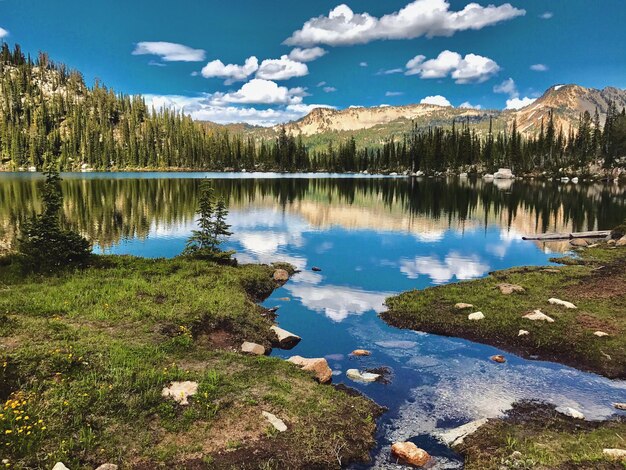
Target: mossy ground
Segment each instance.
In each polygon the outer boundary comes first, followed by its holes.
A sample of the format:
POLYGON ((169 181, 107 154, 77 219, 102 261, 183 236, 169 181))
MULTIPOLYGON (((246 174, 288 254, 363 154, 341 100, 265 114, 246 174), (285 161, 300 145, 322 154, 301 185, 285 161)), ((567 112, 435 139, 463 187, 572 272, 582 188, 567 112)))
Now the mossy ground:
POLYGON ((95 256, 90 267, 49 276, 23 275, 15 263, 3 262, 0 271, 0 454, 10 468, 50 468, 59 460, 71 469, 93 468, 107 461, 129 468, 330 468, 348 460, 366 459, 374 438, 376 406, 370 401, 316 383, 311 376, 276 358, 243 356, 233 350, 244 339, 270 346, 271 317, 254 302, 267 297, 276 287, 271 266, 222 266, 192 259, 152 260, 129 257, 95 256), (199 391, 185 408, 161 396, 162 388, 175 379, 198 381, 199 391), (261 416, 261 411, 271 411, 287 423, 288 432, 277 434, 261 416))
POLYGON ((582 249, 578 258, 569 258, 569 264, 558 266, 517 268, 493 273, 486 278, 404 293, 386 300, 389 311, 382 314, 382 318, 393 325, 443 335, 460 337, 496 346, 521 355, 559 362, 614 378, 626 378, 626 247, 613 248, 603 243, 598 247, 582 249), (534 322, 522 317, 537 309, 555 319, 554 323, 534 322), (496 288, 501 282, 521 285, 526 292, 504 295, 496 288), (571 309, 549 304, 548 299, 553 297, 574 303, 579 308, 571 309), (469 321, 466 316, 473 311, 482 311, 486 318, 480 321, 469 321), (459 311, 453 306, 459 302, 472 304, 474 309, 459 311), (598 337, 593 334, 597 331, 607 332, 610 336, 598 337), (528 336, 518 336, 520 328, 529 331, 528 336))
POLYGON ((465 470, 497 470, 510 469, 563 470, 576 469, 597 470, 626 469, 626 462, 613 461, 605 457, 602 452, 604 448, 624 448, 626 444, 626 421, 620 419, 598 422, 592 422, 575 419, 556 412, 553 407, 535 403, 516 404, 504 419, 491 420, 455 449, 466 455, 465 470), (515 452, 522 453, 518 458, 511 455, 515 452))

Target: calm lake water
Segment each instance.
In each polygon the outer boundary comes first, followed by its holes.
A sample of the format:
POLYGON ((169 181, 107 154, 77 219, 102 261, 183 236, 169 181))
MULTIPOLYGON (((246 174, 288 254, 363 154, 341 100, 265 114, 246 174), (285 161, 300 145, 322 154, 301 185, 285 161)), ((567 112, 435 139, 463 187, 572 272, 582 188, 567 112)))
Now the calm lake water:
MULTIPOLYGON (((566 243, 539 244, 520 240, 522 235, 552 231, 573 231, 611 228, 626 218, 626 188, 615 186, 512 181, 443 180, 321 175, 285 175, 176 173, 64 174, 65 215, 73 225, 93 241, 96 252, 172 258, 181 252, 194 225, 198 188, 201 178, 211 178, 217 193, 228 199, 233 235, 226 248, 236 249, 240 262, 288 261, 303 270, 264 303, 268 306, 280 306, 278 324, 304 338, 292 351, 274 350, 276 356, 326 357, 335 375, 333 380, 358 389, 390 410, 381 418, 373 466, 377 468, 401 468, 389 460, 389 446, 395 440, 412 440, 436 457, 437 468, 460 468, 460 459, 436 440, 440 432, 476 419, 497 416, 519 399, 538 399, 578 409, 592 419, 603 419, 613 413, 612 402, 626 400, 626 382, 610 380, 553 363, 525 360, 507 353, 507 364, 493 364, 488 357, 502 352, 495 348, 457 339, 392 328, 377 318, 386 297, 397 292, 485 276, 491 271, 521 265, 541 265, 569 249, 566 243), (368 368, 386 366, 392 371, 391 384, 358 384, 344 377, 348 368, 368 368), (357 348, 367 348, 374 354, 367 358, 351 358, 348 353, 357 348), (313 265, 322 268, 322 272, 311 272, 313 265)), ((24 218, 40 209, 39 196, 42 180, 38 174, 0 174, 0 244, 10 244, 24 218)))

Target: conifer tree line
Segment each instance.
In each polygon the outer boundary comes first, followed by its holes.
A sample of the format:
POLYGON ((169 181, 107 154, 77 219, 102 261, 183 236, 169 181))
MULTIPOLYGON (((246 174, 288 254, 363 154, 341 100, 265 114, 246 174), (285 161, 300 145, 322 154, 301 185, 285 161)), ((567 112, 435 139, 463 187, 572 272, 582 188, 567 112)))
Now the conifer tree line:
POLYGON ((467 122, 453 122, 451 128, 435 127, 424 129, 416 126, 406 135, 391 137, 377 148, 358 148, 353 137, 320 150, 308 150, 301 136, 292 136, 282 127, 275 139, 257 139, 204 125, 179 112, 166 109, 155 110, 148 107, 142 97, 117 94, 97 81, 91 88, 87 87, 81 74, 51 60, 43 52, 34 60, 16 44, 12 50, 5 42, 0 49, 0 158, 3 168, 15 169, 35 166, 38 170, 55 160, 63 170, 78 170, 82 165, 101 170, 157 168, 161 169, 315 171, 436 171, 474 167, 489 171, 499 167, 508 167, 519 173, 541 169, 552 170, 564 167, 583 169, 592 161, 603 159, 605 168, 610 168, 626 155, 626 113, 611 103, 603 126, 597 110, 593 116, 588 112, 581 114, 577 127, 566 134, 556 126, 551 114, 535 136, 525 137, 519 132, 515 120, 507 131, 492 132, 491 122, 487 133, 480 133, 467 122))

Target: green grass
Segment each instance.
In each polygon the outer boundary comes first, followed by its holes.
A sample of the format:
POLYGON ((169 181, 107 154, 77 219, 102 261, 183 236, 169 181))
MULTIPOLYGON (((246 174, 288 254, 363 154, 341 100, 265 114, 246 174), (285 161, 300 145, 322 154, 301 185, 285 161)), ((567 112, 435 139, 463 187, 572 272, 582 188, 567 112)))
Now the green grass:
POLYGON ((626 248, 611 248, 603 246, 583 250, 574 264, 554 267, 559 272, 548 272, 543 267, 519 268, 494 273, 486 278, 404 293, 386 300, 389 311, 382 314, 383 319, 394 325, 438 334, 461 337, 493 345, 528 357, 532 355, 592 371, 614 378, 626 378, 626 248), (555 323, 534 322, 521 317, 537 308, 554 319, 555 323), (521 285, 526 289, 524 293, 504 295, 495 287, 503 282, 521 285), (579 308, 570 310, 547 303, 551 296, 572 302, 579 308), (485 320, 473 322, 467 319, 467 313, 481 310, 485 315, 485 320), (453 307, 458 301, 473 304, 474 309, 460 312, 453 307), (599 330, 609 333, 609 337, 599 338, 592 333, 599 330), (520 328, 531 332, 526 336, 517 336, 520 328))
POLYGON ((229 350, 246 339, 269 346, 271 321, 260 314, 264 311, 253 302, 269 295, 276 286, 272 279, 273 267, 252 265, 229 267, 190 259, 156 260, 111 256, 94 258, 92 267, 51 276, 23 275, 15 264, 0 267, 0 455, 8 460, 10 468, 50 468, 59 460, 72 469, 93 468, 105 462, 148 468, 184 466, 192 462, 209 462, 218 469, 227 455, 227 466, 259 468, 267 464, 267 460, 250 458, 251 448, 271 449, 295 466, 304 462, 330 466, 338 462, 333 450, 339 448, 344 459, 365 458, 373 441, 375 405, 361 397, 351 397, 328 386, 322 386, 294 366, 276 358, 244 356, 229 350), (191 380, 199 382, 199 390, 186 408, 161 397, 161 389, 173 380, 191 380), (273 412, 288 424, 289 431, 276 435, 260 415, 262 410, 273 412), (222 452, 232 448, 242 449, 241 462, 231 462, 234 454, 222 452), (221 333, 219 344, 212 336, 221 333))

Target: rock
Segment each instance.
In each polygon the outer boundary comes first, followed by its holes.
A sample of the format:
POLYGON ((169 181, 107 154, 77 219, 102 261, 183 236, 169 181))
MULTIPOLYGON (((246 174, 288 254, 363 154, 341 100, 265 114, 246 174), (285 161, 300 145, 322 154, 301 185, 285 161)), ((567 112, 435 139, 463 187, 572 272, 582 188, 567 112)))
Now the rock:
POLYGON ((449 446, 452 447, 462 444, 464 439, 474 433, 482 426, 487 423, 488 419, 484 418, 482 419, 476 420, 455 428, 446 431, 440 434, 439 436, 442 441, 449 446))
POLYGON ((499 168, 497 172, 492 175, 496 179, 513 179, 514 177, 511 170, 507 168, 499 168))
POLYGON ((285 282, 289 280, 289 274, 286 270, 282 269, 276 269, 273 274, 273 277, 274 281, 279 282, 285 282))
POLYGON ((603 455, 604 455, 609 458, 615 460, 626 460, 626 450, 622 449, 603 449, 603 455))
POLYGON ((489 180, 494 179, 494 175, 492 174, 486 173, 488 174, 483 175, 482 179, 489 180))
POLYGON ((300 337, 285 330, 279 327, 274 325, 269 329, 275 333, 278 339, 278 347, 285 349, 290 349, 292 348, 301 341, 300 337))
POLYGON ((118 465, 109 463, 105 463, 97 467, 96 470, 118 470, 118 465))
POLYGON ((470 309, 468 308, 473 308, 473 304, 463 303, 462 302, 460 303, 455 304, 455 309, 459 310, 470 309))
POLYGON ((280 307, 278 306, 273 306, 275 307, 268 308, 267 311, 271 313, 273 313, 277 312, 280 307))
POLYGON ((520 329, 518 333, 518 337, 521 336, 525 336, 530 334, 529 331, 521 329, 520 329))
POLYGON ((515 292, 520 293, 525 292, 525 290, 522 286, 506 283, 501 283, 496 286, 500 291, 502 294, 509 295, 515 292))
POLYGON ((419 448, 414 444, 410 442, 397 442, 392 445, 391 450, 392 454, 397 457, 412 465, 419 466, 424 466, 429 462, 430 456, 427 452, 419 448))
POLYGON ((468 315, 468 320, 477 321, 484 319, 485 317, 483 313, 479 311, 480 312, 475 312, 468 315))
POLYGON ((321 272, 322 270, 322 269, 316 266, 314 266, 313 268, 312 266, 312 271, 317 272, 321 272))
POLYGON ((53 470, 70 470, 61 462, 57 462, 52 469, 53 470))
POLYGON ((321 383, 326 383, 330 381, 332 377, 332 371, 328 365, 328 362, 323 358, 306 358, 299 356, 293 356, 288 359, 288 361, 299 366, 304 370, 313 372, 317 380, 321 383))
POLYGON ((273 414, 265 411, 263 411, 262 414, 267 420, 277 431, 282 432, 286 432, 287 428, 286 424, 280 419, 273 414))
POLYGON ((577 410, 571 407, 564 407, 562 408, 557 408, 557 411, 567 416, 569 416, 576 419, 585 419, 585 418, 584 414, 577 410))
POLYGON ((571 180, 572 183, 577 184, 579 182, 579 178, 577 177, 573 177, 571 180))
POLYGON ((346 376, 351 379, 355 381, 362 382, 373 382, 380 378, 380 374, 376 374, 367 372, 362 372, 357 369, 348 369, 346 372, 346 376))
POLYGON ((188 397, 197 394, 198 384, 199 383, 190 381, 185 381, 181 382, 171 382, 170 386, 163 388, 162 392, 162 396, 166 398, 171 397, 177 402, 181 405, 189 405, 188 397))
POLYGON ((506 358, 504 356, 500 355, 495 355, 490 357, 491 360, 497 363, 504 363, 506 362, 506 358))
POLYGON ((574 238, 576 239, 571 239, 569 242, 570 245, 574 247, 587 247, 588 245, 587 241, 583 239, 582 239, 574 238))
POLYGON ((626 236, 623 236, 623 237, 616 241, 615 246, 621 247, 622 246, 626 246, 626 236))
POLYGON ((548 273, 556 274, 560 273, 560 270, 558 269, 547 268, 542 270, 542 271, 548 273))
POLYGON ((549 301, 548 302, 553 305, 557 305, 562 306, 568 309, 575 309, 577 308, 573 303, 555 298, 551 298, 547 300, 549 301))
POLYGON ((256 343, 255 343, 244 341, 241 346, 241 350, 242 352, 251 354, 256 355, 264 355, 266 351, 264 347, 263 346, 256 343))
POLYGON ((519 451, 514 451, 509 457, 509 459, 514 460, 521 460, 523 456, 521 452, 519 451))
POLYGON ((555 319, 553 319, 539 310, 534 310, 533 312, 525 315, 522 317, 533 321, 545 321, 549 323, 553 323, 555 319))
POLYGON ((626 403, 613 403, 613 407, 619 410, 626 411, 626 403))
POLYGON ((352 351, 351 355, 356 356, 370 356, 371 354, 371 352, 367 350, 363 349, 357 349, 353 351, 352 351))
POLYGON ((607 241, 607 246, 610 246, 611 247, 616 245, 616 240, 615 240, 612 239, 607 241))
POLYGON ((598 337, 604 337, 609 336, 609 334, 605 332, 601 331, 595 331, 593 334, 598 337))

